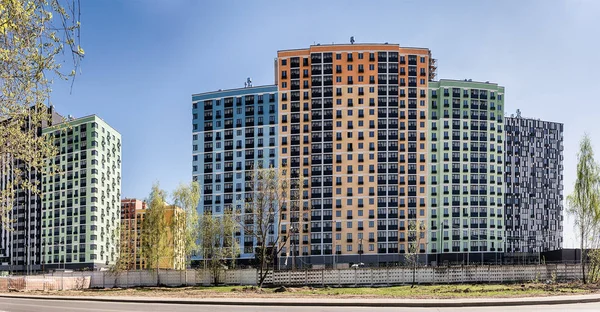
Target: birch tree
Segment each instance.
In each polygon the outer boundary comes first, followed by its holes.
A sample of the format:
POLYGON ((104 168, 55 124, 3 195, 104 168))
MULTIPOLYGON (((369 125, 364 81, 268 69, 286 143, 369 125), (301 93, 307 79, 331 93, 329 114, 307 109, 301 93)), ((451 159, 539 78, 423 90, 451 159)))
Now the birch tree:
POLYGON ((210 272, 215 286, 219 284, 221 274, 226 268, 235 266, 235 260, 239 255, 239 244, 233 235, 239 227, 233 216, 230 212, 226 212, 222 215, 214 216, 208 213, 203 215, 199 218, 200 234, 200 249, 205 268, 210 272))
MULTIPOLYGON (((4 172, 0 187, 0 226, 10 230, 12 221, 9 216, 15 200, 15 192, 19 190, 39 194, 39 182, 36 176, 45 166, 44 160, 54 156, 58 152, 51 141, 46 139, 39 134, 38 127, 52 120, 47 107, 53 79, 65 80, 72 79, 84 53, 83 49, 79 46, 79 1, 57 0, 0 0, 0 170, 4 172), (65 55, 72 58, 72 63, 66 63, 65 55), (64 64, 70 65, 63 69, 64 64)), ((48 167, 50 172, 54 172, 57 167, 48 167)))
POLYGON ((198 182, 193 181, 189 185, 181 183, 173 193, 173 198, 174 204, 184 210, 184 214, 183 218, 178 218, 177 224, 174 225, 183 232, 184 240, 184 247, 187 267, 191 265, 191 253, 197 249, 197 242, 199 238, 200 229, 199 224, 199 218, 197 208, 200 198, 200 187, 198 182))
POLYGON ((425 240, 426 226, 424 221, 410 220, 408 223, 408 244, 406 253, 405 257, 408 264, 412 267, 413 271, 413 278, 411 288, 414 287, 416 280, 416 269, 418 262, 418 256, 421 250, 420 246, 425 240))
POLYGON ((598 165, 594 158, 593 150, 589 136, 585 134, 580 143, 580 149, 577 155, 578 161, 576 171, 576 179, 573 192, 567 198, 568 209, 567 212, 575 217, 575 224, 580 241, 581 255, 581 263, 583 282, 587 283, 586 273, 587 249, 598 247, 591 243, 597 242, 597 237, 599 233, 600 205, 600 194, 599 189, 600 177, 600 173, 598 165))
POLYGON ((114 277, 114 283, 116 286, 118 277, 123 273, 135 268, 136 259, 135 259, 133 251, 131 248, 136 246, 131 246, 128 235, 125 235, 125 232, 129 232, 123 226, 121 223, 114 232, 113 235, 115 240, 120 240, 120 244, 117 244, 117 251, 118 257, 116 262, 109 268, 108 275, 114 277), (127 240, 123 239, 126 238, 127 240))
MULTIPOLYGON (((169 234, 170 228, 166 218, 166 192, 160 188, 159 183, 153 185, 148 201, 148 206, 142 222, 141 239, 141 254, 147 269, 156 269, 157 277, 160 267, 161 259, 173 259, 173 248, 169 248, 169 234)), ((158 276, 156 284, 160 284, 160 279, 158 276)))

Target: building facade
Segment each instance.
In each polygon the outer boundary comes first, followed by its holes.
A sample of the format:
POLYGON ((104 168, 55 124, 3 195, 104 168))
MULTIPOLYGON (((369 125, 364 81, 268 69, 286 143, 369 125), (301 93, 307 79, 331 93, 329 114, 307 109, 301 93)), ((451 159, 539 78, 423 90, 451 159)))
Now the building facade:
POLYGON ((531 118, 523 118, 517 110, 517 116, 506 117, 506 228, 506 249, 508 259, 514 262, 531 261, 538 262, 540 253, 561 249, 563 240, 563 124, 531 118))
MULTIPOLYGON (((515 135, 504 127, 504 87, 494 83, 465 80, 436 80, 436 63, 427 48, 409 48, 387 44, 358 44, 314 45, 304 49, 278 51, 275 63, 275 86, 229 90, 193 95, 193 177, 204 186, 199 211, 219 214, 225 209, 241 208, 235 204, 250 195, 242 192, 242 184, 257 166, 256 157, 263 146, 258 145, 254 122, 257 118, 256 111, 265 103, 252 101, 262 92, 271 94, 274 115, 269 117, 269 165, 280 168, 294 191, 302 191, 302 198, 295 198, 281 209, 280 227, 276 232, 286 244, 278 256, 278 267, 334 267, 363 262, 372 265, 395 265, 404 262, 408 254, 415 254, 421 263, 501 263, 509 251, 514 253, 515 236, 522 242, 535 236, 540 250, 552 250, 562 243, 562 153, 562 128, 545 123, 531 127, 536 134, 536 155, 551 155, 548 162, 532 158, 526 163, 534 168, 536 179, 520 179, 520 188, 514 188, 515 177, 521 174, 512 157, 513 144, 524 145, 524 138, 506 140, 515 135), (523 222, 520 207, 525 202, 536 206, 526 208, 531 218, 523 222), (547 184, 556 189, 550 194, 542 194, 538 186, 547 184), (536 199, 521 200, 525 193, 536 199)), ((242 258, 251 258, 254 243, 241 233, 242 258)))
MULTIPOLYGON (((136 199, 131 199, 127 198, 121 200, 121 211, 120 254, 121 268, 132 270, 140 270, 147 269, 147 263, 142 252, 143 247, 142 240, 142 233, 144 226, 144 220, 148 208, 146 202, 136 199)), ((183 222, 185 213, 182 208, 172 205, 165 205, 164 216, 166 224, 166 237, 168 250, 165 254, 161 255, 158 265, 160 269, 171 269, 182 270, 186 268, 184 233, 184 227, 178 222, 183 222)))
POLYGON ((126 198, 121 200, 121 213, 120 244, 120 257, 119 261, 122 261, 123 267, 133 270, 140 270, 145 268, 145 262, 141 256, 141 232, 143 219, 147 206, 145 202, 137 199, 126 198))
MULTIPOLYGON (((36 194, 18 185, 15 191, 16 195, 13 209, 9 211, 7 216, 13 223, 0 225, 0 271, 13 271, 29 273, 39 271, 41 267, 41 202, 40 193, 36 194)), ((25 176, 37 181, 41 180, 41 172, 27 170, 23 162, 10 156, 0 159, 0 188, 5 189, 15 173, 12 168, 17 166, 25 176)), ((42 135, 42 129, 50 125, 60 123, 63 118, 52 107, 48 107, 48 120, 34 126, 30 119, 24 123, 27 131, 35 128, 37 136, 42 135)), ((38 189, 41 193, 41 184, 38 189)))
POLYGON ((42 210, 41 214, 42 270, 61 268, 72 269, 96 269, 114 264, 118 256, 119 238, 117 231, 120 223, 121 165, 121 135, 98 116, 93 115, 76 119, 69 118, 63 123, 43 129, 42 133, 50 138, 59 149, 58 155, 52 159, 48 159, 48 166, 57 165, 61 173, 52 175, 46 174, 42 175, 42 210))
POLYGON ((185 239, 184 232, 185 228, 182 224, 185 220, 185 213, 183 209, 174 205, 167 205, 165 208, 165 218, 168 229, 167 234, 168 245, 171 249, 169 252, 170 257, 161 258, 159 262, 159 268, 164 269, 185 270, 186 268, 185 239))
MULTIPOLYGON (((198 211, 202 214, 222 215, 224 211, 238 210, 244 212, 243 208, 246 198, 251 198, 251 189, 246 188, 245 183, 251 179, 254 168, 278 167, 278 130, 277 125, 279 112, 276 86, 271 85, 227 90, 192 95, 193 116, 192 151, 193 162, 192 176, 202 187, 198 211)), ((256 242, 252 236, 246 235, 241 230, 236 237, 239 243, 242 262, 253 259, 256 242)), ((193 256, 194 261, 200 259, 201 252, 193 256)))
POLYGON ((504 88, 493 83, 449 80, 442 80, 430 83, 430 148, 429 212, 428 237, 430 257, 435 256, 435 262, 501 262, 504 245, 504 208, 503 204, 505 184, 503 182, 504 162, 504 88))
MULTIPOLYGON (((281 112, 280 129, 280 163, 292 181, 304 177, 303 183, 311 190, 304 202, 289 206, 294 210, 282 214, 281 234, 294 228, 288 248, 280 256, 294 256, 296 266, 311 265, 335 266, 339 263, 361 262, 380 263, 401 261, 407 249, 408 223, 426 221, 428 216, 426 205, 428 141, 427 137, 428 93, 429 82, 435 77, 435 63, 428 48, 406 48, 391 44, 343 44, 339 45, 314 45, 306 49, 278 51, 276 67, 276 82, 278 86, 281 112)), ((417 253, 426 254, 424 242, 417 253)))

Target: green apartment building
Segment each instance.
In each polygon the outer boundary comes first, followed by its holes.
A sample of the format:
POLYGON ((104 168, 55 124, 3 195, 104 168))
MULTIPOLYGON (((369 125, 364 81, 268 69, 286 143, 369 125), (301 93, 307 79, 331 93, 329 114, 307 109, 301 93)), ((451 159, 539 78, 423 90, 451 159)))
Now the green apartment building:
POLYGON ((450 80, 442 80, 429 83, 430 145, 429 200, 428 249, 430 261, 445 262, 493 262, 502 260, 504 241, 503 171, 504 139, 503 125, 504 109, 504 88, 494 83, 450 80))
POLYGON ((119 238, 117 231, 120 221, 121 169, 121 135, 98 116, 93 115, 76 119, 70 117, 63 123, 43 129, 43 134, 48 135, 59 149, 58 155, 52 159, 47 160, 48 165, 58 165, 59 174, 50 175, 45 173, 42 177, 42 245, 41 249, 43 270, 59 268, 74 269, 97 269, 109 266, 117 260, 118 254, 119 238))

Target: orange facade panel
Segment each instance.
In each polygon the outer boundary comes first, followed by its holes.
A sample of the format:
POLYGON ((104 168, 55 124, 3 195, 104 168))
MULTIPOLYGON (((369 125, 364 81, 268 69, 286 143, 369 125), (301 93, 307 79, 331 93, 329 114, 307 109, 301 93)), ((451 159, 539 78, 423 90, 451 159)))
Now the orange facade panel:
MULTIPOLYGON (((420 48, 403 48, 398 45, 378 44, 319 45, 304 49, 279 51, 277 60, 280 97, 280 154, 287 176, 302 174, 310 182, 309 202, 313 192, 330 191, 331 197, 314 197, 323 202, 329 201, 332 207, 328 213, 326 209, 298 213, 311 215, 316 212, 316 218, 282 219, 287 228, 301 228, 299 250, 302 255, 313 254, 315 248, 324 255, 329 254, 349 255, 387 253, 408 250, 409 220, 427 222, 427 213, 425 201, 427 189, 427 115, 430 50, 420 48), (313 64, 310 53, 332 53, 330 62, 313 64), (378 62, 378 52, 397 52, 398 60, 378 62), (325 159, 331 159, 330 173, 325 174, 325 159), (331 216, 331 222, 320 218, 322 212, 331 216), (331 152, 323 152, 325 144, 331 144, 331 152), (331 230, 312 232, 313 228, 327 228, 331 230), (292 66, 291 59, 297 57, 299 62, 292 66), (323 187, 328 178, 332 187, 323 187), (325 122, 330 122, 329 130, 324 130, 325 122), (396 209, 386 205, 396 202, 396 209), (414 169, 407 168, 414 160, 414 169), (312 153, 315 145, 320 152, 312 153), (291 168, 290 163, 296 163, 296 169, 291 168), (328 135, 332 141, 324 142, 328 135), (292 79, 292 69, 296 73, 292 79), (386 159, 382 164, 378 159, 386 159)), ((427 242, 426 234, 424 239, 416 240, 427 242)))

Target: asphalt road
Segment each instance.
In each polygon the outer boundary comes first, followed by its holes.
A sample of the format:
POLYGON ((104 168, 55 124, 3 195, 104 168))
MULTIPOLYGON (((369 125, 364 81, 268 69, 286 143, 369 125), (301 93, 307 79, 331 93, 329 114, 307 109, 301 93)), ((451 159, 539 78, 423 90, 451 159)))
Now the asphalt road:
POLYGON ((62 312, 97 311, 97 312, 150 311, 185 312, 191 311, 198 312, 216 312, 225 311, 248 312, 268 312, 283 311, 298 312, 302 311, 327 312, 365 312, 369 311, 390 312, 406 311, 411 312, 473 312, 477 311, 492 312, 517 311, 521 312, 524 310, 531 311, 556 312, 570 311, 585 312, 600 311, 600 303, 594 303, 559 305, 518 306, 510 307, 481 307, 459 308, 388 308, 352 307, 283 307, 239 306, 193 305, 161 304, 121 303, 113 303, 82 301, 71 301, 24 299, 0 298, 0 312, 23 312, 27 311, 62 312))

